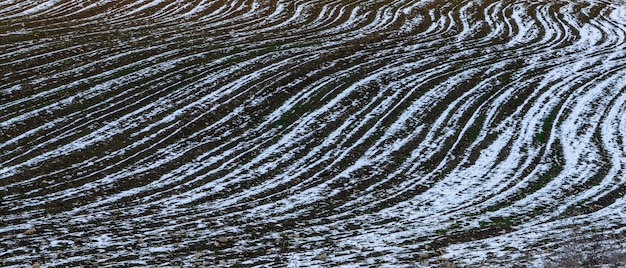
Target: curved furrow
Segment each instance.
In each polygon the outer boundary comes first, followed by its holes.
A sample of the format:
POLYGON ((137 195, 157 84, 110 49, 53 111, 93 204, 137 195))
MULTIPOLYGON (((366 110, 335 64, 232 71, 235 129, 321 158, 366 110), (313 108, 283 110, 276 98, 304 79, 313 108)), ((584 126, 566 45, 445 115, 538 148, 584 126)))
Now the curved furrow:
MULTIPOLYGON (((99 137, 103 134, 99 134, 102 133, 111 132, 111 130, 107 129, 96 132, 93 136, 95 137, 99 137)), ((163 142, 165 140, 161 140, 155 144, 152 144, 148 149, 156 147, 158 144, 163 142)), ((112 122, 108 125, 110 126, 114 125, 118 125, 121 123, 112 122)), ((175 133, 180 130, 175 130, 174 133, 167 135, 166 138, 171 136, 175 134, 175 133)), ((136 147, 132 145, 124 149, 126 151, 131 148, 136 147)), ((129 160, 118 160, 120 164, 121 163, 127 162, 129 160)), ((172 125, 174 126, 168 126, 165 130, 169 129, 167 128, 177 127, 177 125, 172 125)), ((114 152, 109 153, 115 155, 121 153, 114 152)), ((132 127, 134 126, 132 124, 124 123, 122 124, 129 125, 132 127)), ((94 142, 96 141, 92 141, 88 142, 86 141, 82 143, 87 143, 94 142)), ((144 137, 144 139, 145 140, 140 143, 145 143, 147 142, 144 137)), ((127 130, 121 129, 120 128, 119 132, 123 131, 127 130)), ((141 164, 141 161, 137 161, 135 162, 141 164)), ((108 168, 115 168, 115 166, 111 166, 108 168)), ((169 118, 168 121, 170 121, 174 118, 169 118)), ((192 105, 187 105, 187 107, 194 106, 192 105)), ((129 116, 125 116, 125 118, 129 118, 129 116)), ((161 125, 164 122, 160 122, 161 125)), ((168 99, 172 99, 171 97, 168 99)), ((271 68, 271 65, 270 67, 267 68, 271 68)), ((184 107, 183 109, 180 110, 184 110, 184 107)), ((181 113, 182 115, 182 112, 178 112, 181 113)), ((172 151, 174 151, 173 148, 172 151)))
POLYGON ((46 266, 254 266, 402 266, 423 263, 500 266, 522 263, 533 265, 558 253, 534 251, 567 245, 567 234, 578 229, 620 232, 623 228, 626 155, 626 67, 626 5, 620 2, 580 0, 541 1, 415 0, 407 1, 159 0, 42 0, 34 1, 0 1, 0 233, 0 263, 12 268, 39 263, 46 266))

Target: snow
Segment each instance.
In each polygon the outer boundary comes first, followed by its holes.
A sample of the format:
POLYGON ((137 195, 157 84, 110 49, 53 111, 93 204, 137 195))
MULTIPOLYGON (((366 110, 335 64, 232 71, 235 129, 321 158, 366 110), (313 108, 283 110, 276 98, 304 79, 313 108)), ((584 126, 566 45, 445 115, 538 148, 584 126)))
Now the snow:
MULTIPOLYGON (((0 225, 2 266, 19 267, 38 259, 46 266, 72 266, 95 258, 102 264, 129 256, 125 264, 174 266, 196 264, 261 266, 281 258, 288 267, 327 266, 339 267, 419 265, 418 254, 440 254, 460 265, 508 265, 520 260, 539 267, 553 255, 544 249, 557 248, 576 227, 619 230, 624 223, 623 170, 626 165, 626 68, 626 8, 623 4, 580 1, 496 2, 364 1, 352 4, 278 1, 274 7, 264 2, 139 0, 116 6, 109 1, 71 3, 60 1, 0 2, 0 14, 7 18, 82 16, 108 3, 107 11, 75 21, 67 36, 86 40, 52 52, 55 38, 39 38, 0 45, 3 51, 1 68, 19 67, 2 77, 14 79, 0 86, 0 121, 0 209, 9 225, 0 225), (602 10, 601 15, 582 20, 579 13, 589 15, 593 6, 602 10), (100 36, 114 38, 109 45, 88 39, 100 36), (56 58, 43 64, 32 63, 47 58, 56 58), (479 38, 477 33, 484 28, 489 31, 479 38), (70 76, 68 83, 53 82, 70 76), (228 243, 219 243, 219 237, 227 237, 228 243)), ((8 22, 5 36, 16 37, 19 27, 8 22)))

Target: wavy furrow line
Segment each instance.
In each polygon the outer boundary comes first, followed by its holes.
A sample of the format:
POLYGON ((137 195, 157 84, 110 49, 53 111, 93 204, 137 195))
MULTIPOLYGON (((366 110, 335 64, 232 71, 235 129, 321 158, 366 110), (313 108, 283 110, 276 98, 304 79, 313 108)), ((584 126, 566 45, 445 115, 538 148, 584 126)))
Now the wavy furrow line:
MULTIPOLYGON (((575 0, 551 1, 416 1, 149 0, 45 0, 36 1, 0 1, 0 226, 0 263, 11 268, 37 262, 48 266, 113 265, 295 266, 410 265, 426 260, 469 265, 507 265, 521 261, 536 248, 559 247, 573 228, 622 232, 625 185, 623 169, 626 165, 626 79, 626 4, 618 2, 575 0)), ((535 266, 552 255, 544 253, 535 256, 535 266)))

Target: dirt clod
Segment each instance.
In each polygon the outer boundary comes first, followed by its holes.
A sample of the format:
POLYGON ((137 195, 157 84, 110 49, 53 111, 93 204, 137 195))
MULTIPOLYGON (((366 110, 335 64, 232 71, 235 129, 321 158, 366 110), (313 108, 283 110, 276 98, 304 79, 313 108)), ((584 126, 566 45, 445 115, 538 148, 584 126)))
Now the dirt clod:
POLYGON ((438 262, 449 262, 449 259, 444 257, 441 257, 441 256, 436 259, 438 262))
POLYGON ((323 252, 314 257, 314 261, 315 260, 325 261, 327 258, 327 253, 323 252))
POLYGON ((222 237, 224 236, 220 237, 216 240, 221 244, 224 244, 228 242, 228 238, 226 237, 222 237))

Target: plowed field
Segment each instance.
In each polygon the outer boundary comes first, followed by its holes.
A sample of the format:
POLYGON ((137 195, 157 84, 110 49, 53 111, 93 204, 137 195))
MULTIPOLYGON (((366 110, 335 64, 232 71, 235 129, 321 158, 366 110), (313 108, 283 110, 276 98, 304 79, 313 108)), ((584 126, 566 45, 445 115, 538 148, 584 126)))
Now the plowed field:
POLYGON ((416 265, 541 266, 560 253, 574 233, 610 234, 623 232, 626 219, 626 2, 597 0, 451 0, 344 1, 280 0, 0 0, 0 265, 10 267, 120 266, 291 267, 325 266, 408 267, 416 265))

